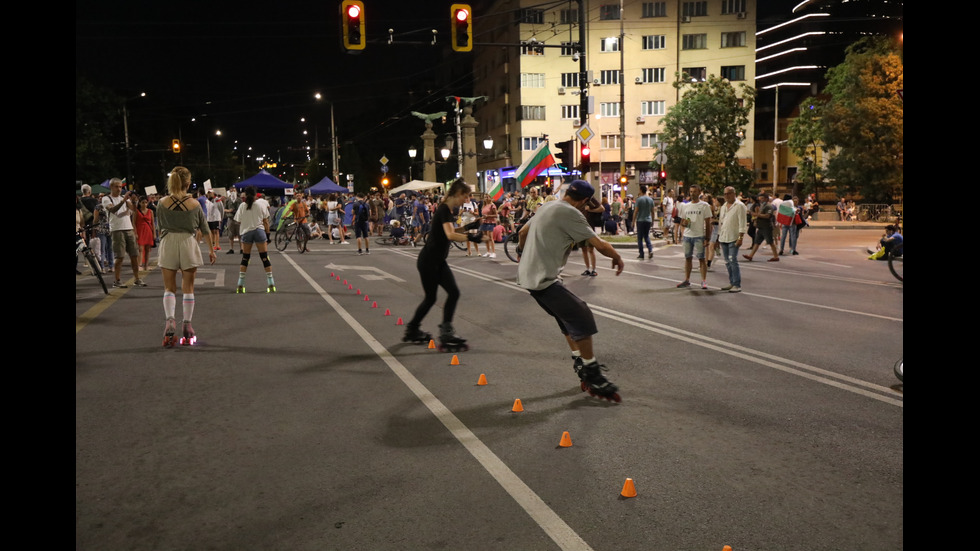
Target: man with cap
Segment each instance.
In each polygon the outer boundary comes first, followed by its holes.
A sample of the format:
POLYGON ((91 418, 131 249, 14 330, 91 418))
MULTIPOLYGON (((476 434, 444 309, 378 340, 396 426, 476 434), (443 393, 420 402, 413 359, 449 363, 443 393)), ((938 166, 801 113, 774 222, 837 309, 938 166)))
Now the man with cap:
POLYGON ((594 356, 592 337, 597 331, 594 316, 589 307, 562 284, 560 273, 574 244, 588 244, 601 254, 612 259, 612 266, 618 276, 625 267, 624 261, 613 246, 596 235, 580 209, 595 194, 594 187, 582 180, 573 180, 560 200, 545 203, 538 207, 535 215, 520 229, 517 253, 521 255, 518 270, 518 284, 528 290, 542 308, 555 318, 572 351, 573 367, 580 378, 583 390, 607 399, 619 401, 618 388, 601 374, 603 367, 594 356))

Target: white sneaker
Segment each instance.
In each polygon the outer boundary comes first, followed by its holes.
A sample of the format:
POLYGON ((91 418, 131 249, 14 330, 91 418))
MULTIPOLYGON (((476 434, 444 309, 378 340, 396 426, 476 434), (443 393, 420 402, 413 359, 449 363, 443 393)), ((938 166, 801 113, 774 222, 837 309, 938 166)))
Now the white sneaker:
POLYGON ((737 286, 733 286, 729 291, 731 293, 736 293, 741 292, 741 288, 737 286))
POLYGON ((346 245, 344 244, 349 244, 349 242, 345 241, 341 241, 341 243, 339 244, 346 245))
POLYGON ((481 252, 480 257, 488 257, 489 255, 489 253, 482 253, 481 252))
POLYGON ((496 258, 496 254, 494 253, 489 253, 488 256, 490 258, 496 258))

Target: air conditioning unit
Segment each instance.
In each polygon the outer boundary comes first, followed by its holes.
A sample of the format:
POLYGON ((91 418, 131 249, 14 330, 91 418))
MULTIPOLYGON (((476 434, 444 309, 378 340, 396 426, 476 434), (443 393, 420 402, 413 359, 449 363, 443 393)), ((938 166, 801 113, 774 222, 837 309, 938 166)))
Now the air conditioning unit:
POLYGON ((691 21, 691 17, 686 15, 682 17, 682 23, 690 23, 691 21))
POLYGON ((645 121, 645 120, 644 116, 638 116, 636 119, 636 123, 644 123, 645 121))
POLYGON ((573 126, 577 127, 581 126, 581 119, 577 118, 576 118, 572 120, 573 126))
POLYGON ((635 83, 638 84, 642 84, 642 82, 641 77, 636 77, 635 79, 635 83))
POLYGON ((598 79, 594 79, 593 82, 593 84, 597 86, 600 85, 600 80, 598 79))
POLYGON ((747 17, 747 13, 745 12, 739 12, 735 15, 737 15, 737 19, 746 19, 747 17))

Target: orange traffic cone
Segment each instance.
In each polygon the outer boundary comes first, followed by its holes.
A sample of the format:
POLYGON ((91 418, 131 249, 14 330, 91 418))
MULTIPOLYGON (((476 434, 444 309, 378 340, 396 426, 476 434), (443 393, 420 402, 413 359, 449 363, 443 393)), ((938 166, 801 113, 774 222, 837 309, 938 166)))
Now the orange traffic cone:
POLYGON ((636 497, 637 493, 634 484, 633 480, 631 478, 627 478, 624 484, 623 488, 621 492, 621 496, 629 498, 636 497))
POLYGON ((476 385, 483 386, 488 384, 485 374, 481 374, 476 385))
POLYGON ((457 355, 454 354, 450 363, 450 365, 460 365, 460 363, 457 355))
POLYGON ((399 317, 396 322, 396 325, 403 325, 403 323, 402 318, 399 317))
POLYGON ((430 339, 429 346, 428 344, 428 349, 435 349, 436 347, 434 340, 430 339))
POLYGON ((384 313, 385 316, 389 316, 391 315, 390 311, 391 310, 386 308, 385 312, 384 313))
POLYGON ((512 409, 512 412, 523 412, 524 410, 520 399, 515 399, 512 409))
POLYGON ((732 550, 731 546, 727 545, 725 545, 722 551, 732 551, 732 550))
POLYGON ((564 448, 572 446, 570 435, 568 431, 564 431, 562 435, 560 441, 559 446, 564 448))

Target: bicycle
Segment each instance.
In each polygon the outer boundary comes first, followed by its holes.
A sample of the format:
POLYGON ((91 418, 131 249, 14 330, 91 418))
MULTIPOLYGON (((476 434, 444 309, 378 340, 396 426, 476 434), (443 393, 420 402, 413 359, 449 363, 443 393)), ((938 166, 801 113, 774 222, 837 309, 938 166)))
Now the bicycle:
POLYGON ((410 246, 414 247, 417 246, 415 241, 413 241, 411 237, 407 235, 399 238, 388 236, 377 237, 375 241, 380 245, 405 246, 410 246))
POLYGON ((900 281, 904 283, 903 276, 903 262, 904 254, 895 255, 894 253, 889 253, 887 261, 889 269, 894 276, 900 281))
POLYGON ((92 250, 88 246, 82 233, 77 231, 76 236, 76 254, 82 254, 85 258, 87 263, 103 288, 105 294, 109 294, 108 287, 105 282, 102 273, 102 269, 92 250))
POLYGON ((291 222, 281 229, 276 231, 275 244, 277 250, 281 252, 286 250, 290 242, 295 241, 297 246, 297 250, 301 253, 305 252, 308 239, 307 235, 296 222, 291 222))

